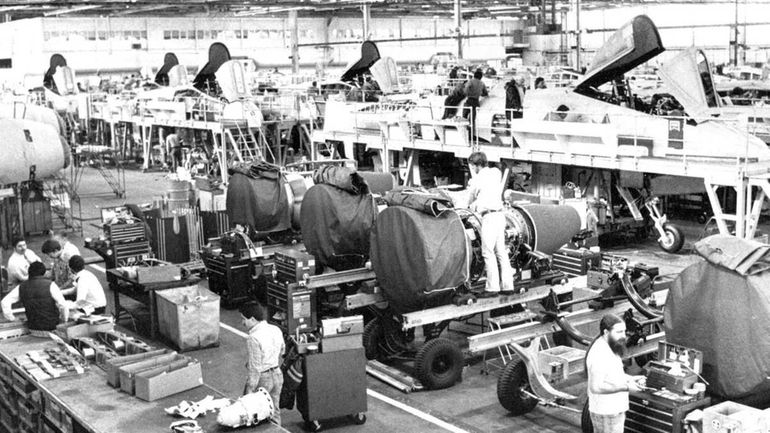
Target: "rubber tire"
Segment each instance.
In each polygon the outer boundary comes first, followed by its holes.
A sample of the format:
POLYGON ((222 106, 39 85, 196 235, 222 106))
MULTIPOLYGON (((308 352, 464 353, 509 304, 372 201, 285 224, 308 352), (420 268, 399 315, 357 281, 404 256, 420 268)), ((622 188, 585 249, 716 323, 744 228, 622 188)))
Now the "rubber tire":
POLYGON ((305 423, 305 427, 309 432, 313 432, 313 433, 321 431, 323 428, 322 424, 318 421, 316 420, 312 420, 314 421, 306 421, 305 423))
POLYGON ((684 236, 681 232, 679 228, 672 224, 666 224, 662 227, 666 233, 673 237, 671 245, 666 246, 662 241, 658 241, 659 246, 665 251, 669 253, 676 253, 680 251, 684 244, 684 236))
POLYGON ((497 382, 497 394, 499 403, 513 415, 518 416, 531 412, 538 404, 537 400, 527 396, 523 397, 520 389, 529 387, 526 366, 522 360, 517 359, 511 361, 506 365, 497 382))
POLYGON ((588 407, 588 401, 586 401, 583 407, 581 415, 581 429, 583 433, 593 433, 594 430, 588 407))
POLYGON ((366 423, 367 418, 365 413, 356 413, 358 414, 351 415, 352 421, 353 419, 354 424, 358 425, 362 425, 366 423))
POLYGON ((370 320, 364 328, 363 335, 363 346, 365 350, 365 355, 367 360, 377 359, 380 353, 379 345, 383 337, 383 330, 381 318, 377 317, 371 320, 370 320))
POLYGON ((461 380, 462 371, 464 362, 464 357, 458 346, 453 341, 443 338, 436 338, 427 342, 421 347, 416 356, 414 363, 414 368, 417 376, 421 383, 429 389, 441 389, 451 387, 457 382, 461 380), (437 363, 441 363, 440 366, 444 371, 436 371, 437 363))

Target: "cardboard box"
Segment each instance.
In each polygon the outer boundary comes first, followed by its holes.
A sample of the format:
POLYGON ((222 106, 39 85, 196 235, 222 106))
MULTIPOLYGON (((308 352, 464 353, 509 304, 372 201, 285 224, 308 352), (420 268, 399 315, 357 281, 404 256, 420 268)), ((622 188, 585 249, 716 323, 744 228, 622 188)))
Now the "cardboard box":
POLYGON ((725 402, 709 407, 703 410, 703 433, 763 433, 768 429, 763 419, 763 412, 757 409, 730 401, 725 402))
POLYGON ((139 373, 135 377, 135 390, 136 397, 146 401, 152 401, 190 389, 191 389, 203 384, 201 365, 198 361, 190 358, 185 358, 181 363, 173 363, 162 368, 154 369, 139 373))
POLYGON ((174 361, 178 359, 179 354, 173 353, 175 354, 166 354, 122 366, 119 368, 120 382, 120 389, 125 392, 133 396, 135 392, 135 385, 134 378, 137 373, 155 368, 174 361))
POLYGON ((71 340, 77 338, 90 337, 94 337, 97 332, 106 332, 114 330, 114 323, 91 324, 83 323, 68 322, 57 325, 56 333, 66 340, 71 340))
POLYGON ((107 380, 110 385, 114 387, 120 387, 120 376, 119 369, 123 366, 163 355, 172 354, 176 354, 176 352, 166 349, 159 349, 139 354, 130 355, 115 357, 110 359, 105 362, 105 371, 107 374, 107 380))

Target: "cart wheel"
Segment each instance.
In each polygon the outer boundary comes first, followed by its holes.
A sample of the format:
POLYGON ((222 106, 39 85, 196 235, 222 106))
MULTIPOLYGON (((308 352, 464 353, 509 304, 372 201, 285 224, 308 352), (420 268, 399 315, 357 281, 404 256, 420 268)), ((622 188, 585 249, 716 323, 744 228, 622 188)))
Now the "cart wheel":
POLYGON ((353 422, 357 425, 363 425, 366 421, 366 414, 364 413, 356 413, 358 414, 351 415, 353 422))
POLYGON ((318 432, 322 430, 322 426, 319 421, 315 420, 311 420, 313 421, 306 421, 305 424, 306 429, 311 432, 318 432))
POLYGON ((450 387, 460 380, 464 361, 463 355, 458 346, 453 342, 444 338, 436 338, 425 343, 418 352, 415 359, 415 369, 417 376, 422 383, 430 389, 441 389, 450 387))
POLYGON ((365 327, 363 333, 363 344, 365 351, 365 355, 368 360, 376 359, 379 354, 379 345, 382 340, 383 330, 380 317, 378 317, 369 321, 369 322, 365 327))
POLYGON ((665 234, 664 238, 658 241, 660 247, 665 251, 669 253, 675 253, 679 251, 682 247, 684 243, 684 237, 679 228, 672 224, 664 224, 663 229, 665 234))
POLYGON ((588 407, 588 401, 586 401, 582 410, 581 417, 581 429, 583 433, 593 433, 594 431, 592 421, 590 417, 590 413, 588 407))
POLYGON ((528 380, 526 366, 523 361, 517 359, 507 364, 499 378, 497 384, 497 393, 498 399, 501 405, 512 414, 517 416, 528 413, 534 409, 538 402, 537 400, 523 393, 524 390, 531 391, 528 380))

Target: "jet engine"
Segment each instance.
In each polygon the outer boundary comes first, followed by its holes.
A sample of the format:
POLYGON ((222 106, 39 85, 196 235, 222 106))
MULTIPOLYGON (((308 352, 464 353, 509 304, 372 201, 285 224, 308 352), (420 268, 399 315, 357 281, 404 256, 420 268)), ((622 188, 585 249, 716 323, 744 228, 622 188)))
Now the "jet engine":
POLYGON ((268 392, 263 388, 259 388, 256 392, 245 395, 239 398, 229 406, 222 408, 217 417, 217 422, 222 425, 232 428, 244 426, 252 426, 265 419, 269 418, 274 409, 274 404, 268 392))

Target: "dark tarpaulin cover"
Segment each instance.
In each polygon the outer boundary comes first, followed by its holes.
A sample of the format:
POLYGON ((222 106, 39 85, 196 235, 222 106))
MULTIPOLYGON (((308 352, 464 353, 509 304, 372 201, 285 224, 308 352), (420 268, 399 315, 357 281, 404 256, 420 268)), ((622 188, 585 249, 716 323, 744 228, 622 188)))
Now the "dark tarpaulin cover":
POLYGON ((371 239, 371 258, 372 266, 383 289, 384 295, 395 312, 401 314, 450 303, 455 289, 467 281, 469 273, 470 252, 463 225, 459 216, 454 210, 446 210, 437 216, 403 206, 391 206, 379 213, 371 239))
POLYGON ((451 198, 439 192, 431 192, 407 188, 402 188, 397 190, 389 191, 385 195, 384 199, 389 206, 404 206, 435 216, 439 215, 443 212, 454 207, 453 202, 451 198))
POLYGON ((353 194, 369 194, 369 189, 367 183, 358 172, 348 167, 328 166, 323 166, 314 171, 313 178, 315 184, 326 184, 334 186, 353 194))
POLYGON ((715 235, 704 239, 696 244, 695 249, 705 260, 689 266, 674 281, 669 292, 665 309, 665 331, 667 341, 702 351, 704 355, 703 377, 709 382, 708 392, 726 399, 742 399, 748 402, 766 401, 770 395, 770 290, 770 272, 767 272, 770 246, 729 236, 715 235))
POLYGON ((300 224, 302 228, 303 242, 308 252, 314 255, 319 264, 340 270, 345 256, 354 255, 369 257, 370 233, 377 217, 377 207, 371 194, 355 194, 328 184, 316 184, 305 193, 300 211, 300 224))
POLYGON ((231 224, 247 225, 259 232, 274 232, 286 230, 291 226, 290 209, 288 201, 288 196, 285 186, 287 182, 277 166, 262 162, 251 164, 244 164, 231 168, 226 200, 227 213, 231 224))

